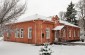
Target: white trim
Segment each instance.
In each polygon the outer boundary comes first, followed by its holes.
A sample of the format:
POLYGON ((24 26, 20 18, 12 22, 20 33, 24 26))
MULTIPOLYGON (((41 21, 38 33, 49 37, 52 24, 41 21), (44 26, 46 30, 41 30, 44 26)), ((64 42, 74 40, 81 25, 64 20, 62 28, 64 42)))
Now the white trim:
POLYGON ((9 32, 7 32, 7 37, 10 37, 11 35, 11 33, 9 32))
POLYGON ((18 34, 19 35, 20 35, 19 31, 20 31, 17 27, 15 30, 15 38, 19 38, 18 34))
POLYGON ((29 31, 30 33, 29 29, 32 29, 32 27, 28 27, 28 39, 32 39, 32 30, 31 33, 31 38, 29 35, 29 31))
POLYGON ((50 39, 50 28, 46 28, 46 39, 50 39), (48 36, 47 37, 47 35, 48 35, 48 36))
POLYGON ((71 37, 71 33, 72 33, 70 29, 69 31, 69 37, 71 37))
POLYGON ((9 35, 7 31, 7 36, 8 37, 9 37, 8 34, 9 35))

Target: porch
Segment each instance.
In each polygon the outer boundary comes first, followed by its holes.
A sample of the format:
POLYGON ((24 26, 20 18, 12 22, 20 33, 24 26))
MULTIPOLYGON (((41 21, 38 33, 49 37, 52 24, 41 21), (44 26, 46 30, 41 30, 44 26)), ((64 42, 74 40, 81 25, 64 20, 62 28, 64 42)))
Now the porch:
POLYGON ((55 40, 53 41, 56 42, 66 42, 65 38, 62 36, 65 35, 65 36, 67 35, 62 32, 65 32, 64 26, 58 26, 53 29, 54 33, 55 40))

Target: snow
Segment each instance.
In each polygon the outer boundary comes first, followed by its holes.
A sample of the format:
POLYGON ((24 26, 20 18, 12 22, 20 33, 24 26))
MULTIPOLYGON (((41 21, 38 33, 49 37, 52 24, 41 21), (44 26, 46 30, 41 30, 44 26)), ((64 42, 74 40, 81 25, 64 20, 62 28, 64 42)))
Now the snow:
POLYGON ((4 39, 2 38, 4 37, 0 37, 0 40, 4 39))
POLYGON ((52 22, 53 21, 46 19, 48 18, 42 15, 36 14, 33 15, 29 16, 28 16, 24 18, 18 18, 16 22, 16 23, 21 22, 30 21, 35 20, 39 20, 37 19, 41 20, 50 21, 52 22))
MULTIPOLYGON (((14 42, 0 41, 0 55, 39 55, 39 50, 44 46, 36 46, 32 44, 19 43, 15 42, 14 42)), ((85 55, 85 46, 77 45, 74 46, 70 45, 72 46, 66 45, 51 45, 49 46, 53 52, 52 55, 85 55)))
POLYGON ((67 21, 59 20, 59 22, 65 24, 63 25, 67 25, 80 28, 81 27, 79 27, 68 22, 67 21))
POLYGON ((52 30, 60 30, 65 26, 63 25, 61 26, 57 26, 52 30))
MULTIPOLYGON (((24 18, 18 18, 14 23, 24 22, 28 21, 37 20, 41 20, 53 22, 51 19, 52 19, 52 16, 48 17, 41 15, 37 14, 33 14, 35 15, 28 16, 24 18)), ((59 20, 59 22, 65 24, 63 25, 67 25, 80 28, 81 27, 79 27, 68 22, 67 21, 59 20)), ((8 22, 7 24, 9 24, 8 22)))
POLYGON ((84 50, 85 52, 85 46, 66 46, 60 45, 62 46, 57 46, 55 45, 53 49, 56 49, 54 53, 52 54, 55 55, 53 54, 60 55, 85 55, 84 50))
MULTIPOLYGON (((25 18, 18 18, 16 22, 16 23, 21 22, 30 21, 35 20, 39 20, 37 19, 42 20, 53 22, 51 19, 53 18, 51 17, 46 17, 42 15, 36 14, 29 16, 25 18)), ((70 23, 66 21, 59 20, 59 22, 65 24, 63 25, 67 25, 80 28, 80 27, 77 26, 70 23)))
MULTIPOLYGON (((28 16, 24 18, 18 18, 16 22, 15 23, 28 21, 36 20, 40 19, 38 20, 43 20, 53 22, 51 19, 53 18, 51 17, 46 17, 42 15, 37 14, 33 14, 35 15, 28 16)), ((70 23, 66 21, 59 20, 59 22, 65 24, 63 25, 67 25, 80 28, 80 27, 77 26, 70 23)))
POLYGON ((75 42, 71 42, 74 43, 85 43, 85 42, 79 41, 75 42))
POLYGON ((6 42, 2 41, 1 43, 0 41, 0 55, 30 55, 28 54, 33 55, 35 55, 33 54, 38 55, 39 47, 28 44, 18 43, 10 42, 6 42), (36 48, 36 49, 35 50, 35 48, 36 48))

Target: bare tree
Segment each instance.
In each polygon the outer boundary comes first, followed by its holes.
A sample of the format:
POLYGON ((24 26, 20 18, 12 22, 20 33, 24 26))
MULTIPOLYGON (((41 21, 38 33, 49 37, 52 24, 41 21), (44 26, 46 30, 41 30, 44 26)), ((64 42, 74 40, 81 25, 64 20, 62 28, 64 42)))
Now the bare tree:
POLYGON ((12 21, 16 20, 17 16, 18 17, 25 12, 26 8, 26 3, 22 4, 18 3, 21 1, 19 0, 2 0, 0 4, 0 31, 2 32, 4 28, 4 27, 7 23, 14 22, 12 21))
MULTIPOLYGON (((79 16, 79 19, 80 20, 79 23, 80 25, 79 26, 81 27, 81 30, 83 31, 82 33, 83 33, 84 36, 85 36, 85 0, 80 0, 77 5, 77 8, 78 8, 78 16, 79 16)), ((84 37, 85 38, 85 37, 84 37)))
POLYGON ((59 16, 61 20, 65 20, 65 12, 61 11, 60 13, 59 11, 59 16))

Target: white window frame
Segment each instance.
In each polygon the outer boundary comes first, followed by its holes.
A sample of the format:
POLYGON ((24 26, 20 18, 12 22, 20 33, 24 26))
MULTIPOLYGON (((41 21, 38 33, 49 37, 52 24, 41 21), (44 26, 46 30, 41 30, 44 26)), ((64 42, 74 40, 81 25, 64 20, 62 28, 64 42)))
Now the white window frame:
POLYGON ((33 28, 32 27, 28 27, 28 38, 31 39, 32 39, 32 30, 31 31, 29 30, 33 28), (31 34, 29 34, 30 32, 31 34), (30 35, 31 35, 31 36, 30 37, 30 35))
POLYGON ((15 37, 18 38, 19 38, 20 34, 20 31, 17 27, 15 30, 15 37), (18 35, 19 35, 19 36, 18 37, 18 35))
POLYGON ((11 33, 9 32, 7 32, 7 37, 11 37, 11 33))
POLYGON ((22 38, 24 37, 24 30, 22 27, 20 30, 20 38, 22 38), (21 30, 23 29, 23 31, 21 30), (22 36, 23 37, 21 37, 21 36, 22 36))
POLYGON ((50 39, 50 28, 46 28, 46 39, 50 39))
POLYGON ((71 33, 72 33, 70 29, 69 31, 69 37, 71 37, 71 33))

